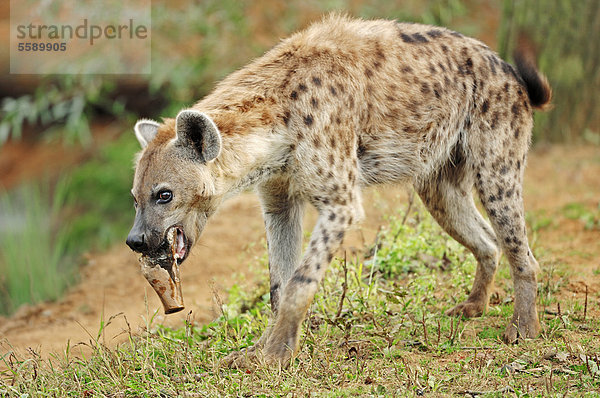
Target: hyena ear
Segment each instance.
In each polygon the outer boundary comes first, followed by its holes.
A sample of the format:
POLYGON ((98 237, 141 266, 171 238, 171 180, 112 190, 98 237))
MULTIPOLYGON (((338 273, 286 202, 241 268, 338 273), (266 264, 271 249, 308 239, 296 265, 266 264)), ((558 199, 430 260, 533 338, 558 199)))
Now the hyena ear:
POLYGON ((159 124, 152 120, 145 119, 141 119, 136 123, 134 128, 135 134, 143 150, 155 137, 158 131, 159 124))
POLYGON ((193 149, 199 160, 204 163, 214 160, 219 155, 221 148, 221 136, 217 127, 213 121, 205 114, 195 110, 187 109, 189 110, 183 110, 176 116, 176 133, 178 141, 183 147, 193 149))

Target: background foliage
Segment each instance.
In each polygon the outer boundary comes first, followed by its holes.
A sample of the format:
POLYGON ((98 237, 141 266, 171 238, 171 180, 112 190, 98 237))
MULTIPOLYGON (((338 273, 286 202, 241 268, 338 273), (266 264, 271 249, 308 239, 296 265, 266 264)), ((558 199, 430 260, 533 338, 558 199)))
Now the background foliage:
POLYGON ((552 1, 536 0, 517 1, 504 0, 499 41, 499 53, 505 58, 513 51, 520 34, 526 34, 538 47, 538 61, 540 68, 548 77, 554 92, 554 109, 550 112, 536 114, 535 140, 540 141, 567 142, 579 139, 600 143, 599 137, 600 115, 600 99, 598 95, 600 84, 600 46, 595 38, 600 37, 600 3, 596 0, 583 0, 579 1, 561 0, 552 1))

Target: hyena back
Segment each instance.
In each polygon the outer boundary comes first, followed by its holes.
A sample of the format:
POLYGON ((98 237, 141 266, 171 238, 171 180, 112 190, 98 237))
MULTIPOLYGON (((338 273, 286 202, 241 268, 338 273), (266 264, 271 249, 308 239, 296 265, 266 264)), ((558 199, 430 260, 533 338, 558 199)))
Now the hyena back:
POLYGON ((299 329, 325 271, 348 228, 362 217, 361 188, 374 184, 403 182, 412 184, 435 219, 452 237, 472 251, 478 262, 474 285, 467 300, 448 312, 453 315, 478 316, 485 312, 501 250, 510 263, 515 289, 514 316, 504 335, 507 341, 536 336, 540 329, 535 305, 537 264, 528 246, 522 200, 522 180, 531 133, 533 108, 541 108, 549 102, 552 91, 528 54, 516 54, 516 70, 480 42, 444 28, 379 20, 367 21, 332 16, 287 39, 244 68, 224 79, 208 97, 161 124, 140 120, 135 131, 144 149, 138 161, 132 194, 138 203, 135 223, 127 242, 137 251, 151 251, 161 243, 168 228, 176 224, 184 235, 185 255, 200 235, 207 219, 227 196, 254 186, 261 198, 268 242, 273 317, 265 333, 252 349, 231 355, 227 361, 235 366, 261 353, 267 361, 286 364, 297 349, 299 329), (306 250, 302 256, 302 214, 307 201, 320 213, 306 250), (491 227, 477 211, 471 194, 474 187, 491 221, 491 227), (166 190, 172 193, 168 203, 159 203, 159 195, 166 190))

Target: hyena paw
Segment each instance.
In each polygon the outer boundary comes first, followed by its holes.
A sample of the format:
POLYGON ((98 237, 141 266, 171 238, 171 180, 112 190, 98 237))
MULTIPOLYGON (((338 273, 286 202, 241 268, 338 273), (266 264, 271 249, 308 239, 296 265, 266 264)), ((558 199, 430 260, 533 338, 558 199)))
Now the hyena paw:
POLYGON ((259 361, 258 356, 260 352, 260 348, 254 345, 253 346, 237 351, 232 352, 223 359, 221 363, 225 367, 241 369, 246 369, 257 365, 259 361))
POLYGON ((516 316, 513 316, 513 318, 507 327, 503 335, 504 342, 508 344, 516 344, 520 338, 532 339, 537 337, 541 329, 537 316, 533 317, 524 318, 516 316))
POLYGON ((263 357, 266 364, 274 366, 278 366, 285 369, 289 365, 294 354, 294 350, 287 344, 279 342, 273 341, 269 341, 262 351, 263 357))
POLYGON ((486 303, 478 301, 472 301, 468 300, 459 304, 450 310, 446 311, 446 315, 453 316, 463 316, 469 318, 478 317, 482 315, 486 308, 486 303))
POLYGON ((289 365, 294 352, 286 345, 268 345, 264 348, 256 345, 250 347, 237 351, 231 353, 222 360, 221 364, 226 367, 241 369, 250 369, 261 365, 264 366, 279 366, 283 369, 289 365))

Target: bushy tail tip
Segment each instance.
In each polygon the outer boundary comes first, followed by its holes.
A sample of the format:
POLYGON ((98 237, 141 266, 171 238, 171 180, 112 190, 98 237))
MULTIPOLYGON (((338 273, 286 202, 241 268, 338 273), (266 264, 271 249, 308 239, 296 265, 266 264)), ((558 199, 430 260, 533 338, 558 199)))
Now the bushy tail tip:
POLYGON ((552 97, 552 89, 546 77, 538 71, 535 60, 535 53, 531 44, 525 39, 521 39, 513 55, 513 58, 518 72, 525 84, 530 102, 533 107, 539 109, 544 110, 549 108, 552 97))

